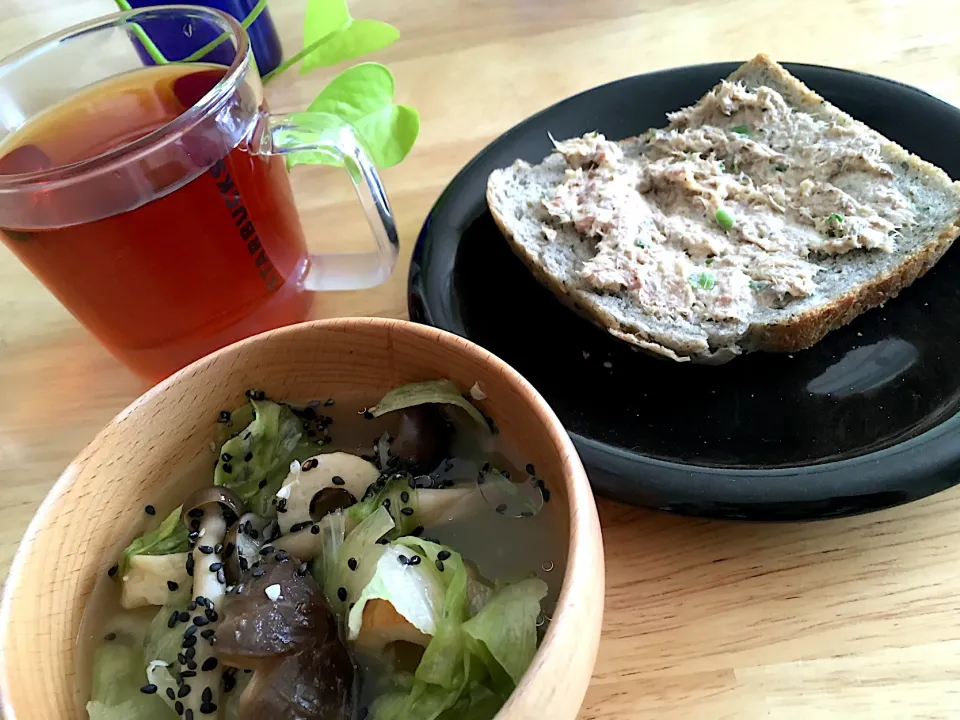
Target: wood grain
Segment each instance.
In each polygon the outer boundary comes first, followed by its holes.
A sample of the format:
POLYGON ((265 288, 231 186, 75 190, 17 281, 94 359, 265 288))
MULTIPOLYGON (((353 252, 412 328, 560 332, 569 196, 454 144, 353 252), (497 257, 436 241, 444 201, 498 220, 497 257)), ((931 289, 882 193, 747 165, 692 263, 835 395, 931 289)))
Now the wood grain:
MULTIPOLYGON (((960 489, 913 505, 855 519, 792 527, 732 525, 664 516, 600 502, 608 564, 604 635, 594 679, 581 714, 587 720, 654 717, 675 720, 690 718, 960 718, 960 689, 953 677, 960 662, 960 541, 960 489)), ((492 138, 529 114, 559 99, 609 80, 645 71, 697 62, 743 59, 763 50, 779 60, 819 63, 867 71, 916 85, 952 103, 960 101, 960 4, 945 0, 473 0, 354 0, 354 15, 391 21, 403 32, 399 43, 377 55, 396 75, 398 100, 418 106, 423 116, 420 141, 406 162, 384 173, 405 248, 394 279, 370 292, 321 295, 316 316, 363 315, 405 316, 406 260, 422 219, 453 174, 492 138)), ((142 387, 93 342, 4 248, 0 250, 0 567, 6 567, 35 507, 70 460, 142 387)), ((348 184, 332 170, 295 170, 294 183, 307 231, 317 248, 346 249, 368 232, 348 184)), ((60 27, 111 10, 110 0, 1 0, 0 51, 8 51, 60 27)), ((303 108, 335 69, 303 77, 290 73, 269 86, 271 105, 281 111, 303 108)), ((273 2, 286 47, 296 47, 304 0, 273 2)))
POLYGON ((299 325, 265 334, 221 351, 155 387, 112 421, 65 471, 27 531, 5 587, 0 619, 0 680, 5 712, 17 720, 50 720, 83 716, 78 666, 89 661, 75 647, 85 606, 121 549, 144 530, 144 505, 153 504, 164 515, 198 487, 209 484, 210 446, 219 410, 240 405, 246 389, 257 386, 275 398, 341 398, 370 407, 392 387, 446 376, 466 388, 478 382, 487 396, 478 406, 496 421, 503 441, 534 463, 551 488, 551 502, 544 507, 568 536, 563 584, 548 632, 527 674, 499 713, 500 720, 522 720, 544 712, 546 717, 574 719, 586 691, 597 651, 603 608, 603 552, 596 509, 584 469, 566 432, 544 400, 518 374, 488 352, 456 336, 411 323, 375 318, 360 318, 299 325))

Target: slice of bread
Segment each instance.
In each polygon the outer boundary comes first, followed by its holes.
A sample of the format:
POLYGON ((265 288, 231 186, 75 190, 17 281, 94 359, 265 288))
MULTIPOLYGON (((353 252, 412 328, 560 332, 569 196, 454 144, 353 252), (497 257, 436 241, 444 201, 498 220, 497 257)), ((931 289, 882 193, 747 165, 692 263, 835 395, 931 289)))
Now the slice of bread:
MULTIPOLYGON (((513 249, 536 277, 574 310, 617 337, 644 350, 678 360, 717 364, 751 351, 792 352, 811 347, 832 330, 845 325, 869 309, 883 304, 928 271, 944 254, 960 232, 960 183, 953 183, 943 171, 913 155, 822 99, 771 59, 761 55, 739 68, 728 80, 741 83, 749 90, 765 86, 778 92, 790 107, 880 143, 880 159, 893 170, 892 185, 908 199, 916 221, 901 230, 893 251, 857 249, 842 254, 812 255, 806 259, 818 266, 813 292, 778 305, 754 308, 747 319, 705 322, 701 318, 648 312, 626 288, 598 290, 581 277, 582 266, 597 254, 597 240, 580 235, 569 222, 560 222, 543 208, 542 198, 563 183, 568 165, 563 155, 554 152, 536 167, 522 161, 489 175, 487 200, 491 213, 513 249)), ((647 142, 640 137, 618 142, 627 160, 644 154, 647 142)))

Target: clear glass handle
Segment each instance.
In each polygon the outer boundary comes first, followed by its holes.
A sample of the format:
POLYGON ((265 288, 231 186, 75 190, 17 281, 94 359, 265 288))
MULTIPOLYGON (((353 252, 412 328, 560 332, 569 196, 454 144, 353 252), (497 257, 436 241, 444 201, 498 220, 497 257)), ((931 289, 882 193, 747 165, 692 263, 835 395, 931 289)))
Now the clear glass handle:
POLYGON ((395 224, 386 194, 376 170, 352 127, 340 119, 324 113, 303 112, 281 115, 263 115, 254 133, 250 148, 254 153, 264 155, 288 155, 292 153, 312 153, 332 164, 343 166, 351 177, 374 237, 376 247, 373 251, 327 254, 311 254, 311 266, 304 284, 309 290, 349 290, 369 288, 383 283, 392 274, 398 255, 399 243, 395 224))

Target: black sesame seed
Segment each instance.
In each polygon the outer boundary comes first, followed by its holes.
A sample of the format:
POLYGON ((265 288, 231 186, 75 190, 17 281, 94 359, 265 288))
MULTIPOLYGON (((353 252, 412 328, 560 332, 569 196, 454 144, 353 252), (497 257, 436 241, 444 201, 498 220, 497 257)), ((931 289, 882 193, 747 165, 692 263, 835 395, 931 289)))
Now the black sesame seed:
POLYGON ((210 572, 216 572, 223 568, 223 563, 221 562, 214 562, 216 563, 212 563, 209 567, 210 572))
POLYGON ((187 708, 185 711, 184 716, 185 720, 194 720, 194 712, 192 708, 187 708))
POLYGON ((417 525, 410 534, 415 537, 421 537, 425 529, 422 525, 417 525))
POLYGON ((262 568, 255 568, 252 572, 252 576, 255 578, 259 578, 263 576, 265 574, 265 570, 262 568))
MULTIPOLYGON (((188 662, 186 657, 182 652, 177 655, 178 662, 182 665, 186 665, 187 661, 188 662)), ((177 678, 177 685, 183 685, 182 676, 177 678)))
POLYGON ((119 568, 118 564, 115 564, 109 568, 108 572, 108 576, 110 577, 114 577, 117 573, 119 568))
POLYGON ((205 612, 206 619, 210 622, 217 622, 219 618, 218 613, 214 610, 208 608, 205 612))
POLYGON ((287 512, 286 506, 288 501, 284 498, 281 498, 277 504, 277 508, 278 512, 283 513, 287 512))
POLYGON ((189 648, 193 647, 196 643, 197 639, 193 634, 189 636, 184 638, 182 645, 185 648, 189 648))
POLYGON ((167 581, 167 586, 169 591, 174 592, 178 590, 179 586, 177 582, 173 581, 167 581))
POLYGON ((405 507, 401 509, 401 513, 406 516, 411 516, 415 513, 414 512, 413 508, 409 507, 405 507))
MULTIPOLYGON (((187 665, 189 666, 191 660, 195 659, 196 652, 196 648, 193 643, 190 647, 185 649, 184 654, 188 662, 187 665)), ((192 639, 196 640, 196 636, 192 639)))
POLYGON ((232 456, 228 453, 224 453, 221 455, 221 459, 224 463, 228 463, 232 460, 232 456))
MULTIPOLYGON (((196 676, 197 663, 192 659, 188 661, 187 666, 188 670, 180 674, 183 675, 187 672, 191 677, 196 676)), ((195 650, 195 648, 191 648, 191 650, 195 650)))
POLYGON ((145 513, 151 516, 153 516, 156 514, 156 510, 154 506, 147 504, 144 509, 145 513))
POLYGON ((215 714, 218 708, 216 704, 208 702, 209 703, 202 703, 200 707, 200 712, 203 714, 215 714))
POLYGON ((184 632, 184 637, 189 637, 197 633, 197 626, 190 624, 184 632))
POLYGON ((320 529, 318 525, 312 525, 310 532, 315 535, 320 533, 320 529))
POLYGON ((194 627, 201 627, 205 626, 209 624, 209 620, 204 616, 199 615, 193 618, 194 627))
POLYGON ((442 550, 437 553, 437 558, 442 561, 446 560, 452 555, 448 550, 442 550))
POLYGON ((419 565, 421 561, 421 557, 417 555, 414 555, 409 559, 408 564, 412 566, 419 565))
POLYGON ((524 518, 528 518, 533 516, 535 514, 531 511, 527 510, 523 511, 521 511, 520 516, 524 518))
POLYGON ((222 568, 217 571, 216 575, 217 579, 220 584, 226 584, 226 579, 225 572, 223 568, 222 568))
POLYGON ((196 541, 196 540, 199 536, 199 532, 195 530, 194 531, 190 531, 188 534, 188 539, 191 541, 196 541))
POLYGON ((352 557, 348 559, 348 566, 351 571, 356 571, 358 566, 358 562, 356 558, 352 557))
POLYGON ((230 411, 224 410, 220 410, 218 422, 225 423, 230 421, 231 415, 230 411))
POLYGON ((542 487, 540 488, 543 499, 545 503, 550 501, 550 491, 546 487, 542 487))
POLYGON ((190 617, 189 613, 184 611, 180 611, 178 614, 178 620, 181 622, 185 622, 189 621, 190 617))
POLYGON ((384 545, 389 544, 390 540, 387 538, 381 538, 376 541, 378 545, 379 544, 384 545))
POLYGON ((239 556, 239 562, 240 570, 244 572, 248 570, 249 564, 245 557, 239 556))
POLYGON ((267 556, 275 552, 275 547, 271 545, 266 545, 259 550, 259 555, 263 556, 267 556))
POLYGON ((202 508, 195 508, 190 510, 188 514, 189 517, 195 519, 203 517, 204 512, 202 508))
POLYGON ((177 700, 175 704, 175 711, 176 711, 178 715, 183 715, 184 709, 183 703, 181 701, 177 700))
POLYGON ((174 700, 176 696, 176 695, 175 691, 170 687, 169 686, 166 690, 166 694, 167 696, 170 700, 174 700))
POLYGON ((506 504, 502 503, 496 506, 495 511, 502 514, 506 511, 507 507, 506 504))
POLYGON ((266 487, 268 483, 267 479, 262 479, 258 484, 259 489, 262 489, 266 487))
POLYGON ((110 632, 104 636, 104 640, 108 642, 112 642, 112 641, 116 640, 117 636, 115 632, 110 632))
POLYGON ((212 692, 210 688, 206 687, 203 692, 201 696, 203 702, 207 703, 212 701, 212 692))
POLYGON ((197 607, 197 603, 196 600, 191 600, 187 607, 187 611, 191 612, 195 611, 197 607))
POLYGON ((402 554, 398 556, 398 560, 401 565, 406 565, 409 563, 409 559, 404 555, 402 555, 402 554))
POLYGON ((177 697, 181 699, 185 697, 190 694, 192 687, 188 684, 183 684, 179 689, 177 693, 177 697))
POLYGON ((197 548, 201 553, 207 555, 214 553, 214 547, 207 545, 202 545, 197 548))
POLYGON ((167 624, 168 628, 172 629, 177 624, 179 612, 175 610, 170 617, 167 624))
POLYGON ((401 501, 404 503, 408 503, 410 497, 408 492, 406 491, 402 491, 400 495, 401 501))
POLYGON ((525 468, 527 473, 531 475, 535 475, 536 473, 535 467, 532 463, 528 463, 525 468))
POLYGON ((289 554, 285 551, 281 550, 276 553, 275 557, 278 562, 286 562, 289 558, 289 554))
POLYGON ((442 560, 438 559, 434 562, 437 568, 440 572, 444 572, 444 564, 442 560))
POLYGON ((331 480, 334 485, 341 486, 345 485, 345 480, 340 476, 334 475, 331 480))
POLYGON ((253 458, 253 453, 248 451, 244 457, 244 461, 249 463, 253 458))
POLYGON ((337 591, 338 598, 342 602, 346 602, 348 595, 348 593, 345 587, 340 587, 337 591))
POLYGON ((227 474, 231 474, 232 472, 232 468, 231 464, 225 462, 222 466, 223 471, 227 474))
POLYGON ((224 673, 222 680, 223 692, 228 693, 232 691, 236 686, 236 682, 235 677, 231 674, 224 673))
POLYGON ((209 628, 201 631, 200 635, 205 639, 210 639, 215 633, 215 629, 209 628))

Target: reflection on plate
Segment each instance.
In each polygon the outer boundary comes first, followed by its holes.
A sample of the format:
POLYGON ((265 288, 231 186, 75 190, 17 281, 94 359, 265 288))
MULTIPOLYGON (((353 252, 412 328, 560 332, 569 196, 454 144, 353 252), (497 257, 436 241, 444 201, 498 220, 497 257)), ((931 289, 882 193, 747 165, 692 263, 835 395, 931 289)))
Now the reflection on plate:
MULTIPOLYGON (((575 440, 597 491, 617 499, 678 512, 748 519, 801 519, 852 514, 906 502, 960 482, 960 440, 954 428, 960 393, 960 252, 953 250, 928 274, 894 300, 828 336, 812 349, 792 355, 751 354, 719 368, 670 363, 640 354, 564 308, 516 260, 485 209, 484 193, 487 174, 519 157, 536 162, 550 151, 548 132, 559 138, 596 130, 618 139, 664 124, 665 113, 693 102, 738 65, 731 63, 677 69, 630 78, 577 95, 525 121, 485 149, 452 182, 429 215, 416 248, 410 276, 410 317, 463 335, 498 354, 527 377, 549 401, 575 440)), ((787 68, 835 104, 956 177, 960 177, 960 111, 920 91, 879 78, 835 69, 792 65, 787 68)))

